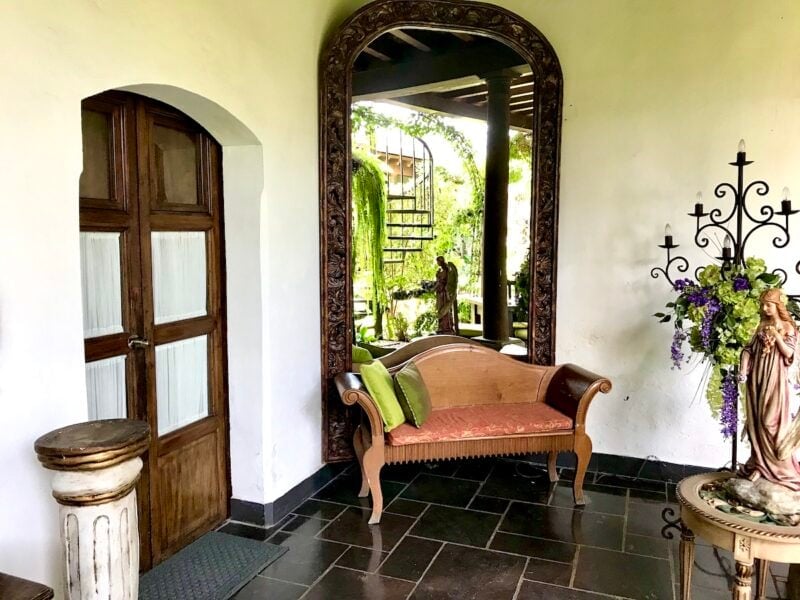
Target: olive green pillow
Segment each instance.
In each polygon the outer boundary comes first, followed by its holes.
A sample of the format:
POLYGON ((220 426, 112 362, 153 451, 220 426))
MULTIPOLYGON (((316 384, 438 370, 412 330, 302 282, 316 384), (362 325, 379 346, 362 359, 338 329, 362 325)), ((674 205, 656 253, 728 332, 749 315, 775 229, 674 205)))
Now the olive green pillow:
POLYGON ((390 431, 403 423, 405 419, 402 409, 395 394, 392 378, 385 366, 378 359, 370 363, 361 365, 360 370, 361 375, 368 392, 375 402, 384 423, 386 432, 390 431))
POLYGON ((371 353, 365 348, 359 346, 353 345, 352 348, 352 363, 356 364, 361 363, 365 363, 373 360, 371 353))
POLYGON ((429 417, 431 410, 430 394, 418 369, 413 362, 410 362, 395 375, 394 386, 397 397, 407 420, 419 428, 429 417))

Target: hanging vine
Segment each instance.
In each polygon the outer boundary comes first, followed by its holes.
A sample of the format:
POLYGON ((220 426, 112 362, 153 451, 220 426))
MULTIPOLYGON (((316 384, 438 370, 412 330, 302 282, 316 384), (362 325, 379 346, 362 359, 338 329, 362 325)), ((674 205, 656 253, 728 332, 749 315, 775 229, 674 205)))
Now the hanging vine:
POLYGON ((354 169, 353 173, 352 192, 354 221, 353 228, 353 238, 354 252, 352 252, 353 272, 356 267, 356 256, 361 256, 371 272, 371 280, 375 334, 379 339, 382 335, 382 317, 387 295, 384 271, 383 249, 386 243, 386 216, 387 194, 385 177, 380 161, 366 152, 354 151, 353 156, 354 169))

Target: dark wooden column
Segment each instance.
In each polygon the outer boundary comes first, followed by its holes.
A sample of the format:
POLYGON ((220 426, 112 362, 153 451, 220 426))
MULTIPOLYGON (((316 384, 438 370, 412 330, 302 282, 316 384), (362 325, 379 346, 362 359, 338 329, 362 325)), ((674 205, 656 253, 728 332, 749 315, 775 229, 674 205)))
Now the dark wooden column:
POLYGON ((485 199, 483 227, 482 276, 483 310, 483 338, 487 342, 501 345, 509 340, 509 328, 507 302, 507 274, 506 269, 509 166, 509 142, 510 110, 509 105, 511 74, 504 71, 485 76, 488 87, 487 118, 488 129, 485 174, 485 199))

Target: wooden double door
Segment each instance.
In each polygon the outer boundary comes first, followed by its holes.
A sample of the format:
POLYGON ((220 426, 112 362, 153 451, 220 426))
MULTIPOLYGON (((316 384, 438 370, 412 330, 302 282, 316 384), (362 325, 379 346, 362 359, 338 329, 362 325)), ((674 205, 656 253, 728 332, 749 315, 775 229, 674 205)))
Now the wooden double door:
POLYGON ((83 170, 80 181, 80 241, 87 393, 90 419, 133 418, 148 421, 153 435, 138 488, 142 569, 150 568, 226 518, 230 494, 226 386, 221 176, 221 149, 218 143, 194 121, 171 107, 134 94, 109 92, 86 99, 82 104, 83 170))

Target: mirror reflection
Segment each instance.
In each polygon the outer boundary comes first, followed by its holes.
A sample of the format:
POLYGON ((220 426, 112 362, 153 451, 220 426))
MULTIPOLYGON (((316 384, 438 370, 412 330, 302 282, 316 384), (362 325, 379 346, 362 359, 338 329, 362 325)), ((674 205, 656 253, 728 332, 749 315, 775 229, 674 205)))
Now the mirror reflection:
POLYGON ((534 85, 530 67, 510 47, 486 37, 454 31, 405 28, 387 32, 370 43, 354 62, 352 90, 352 222, 353 324, 356 362, 383 355, 416 338, 440 333, 468 337, 512 355, 527 356, 531 201, 531 137, 534 85))

